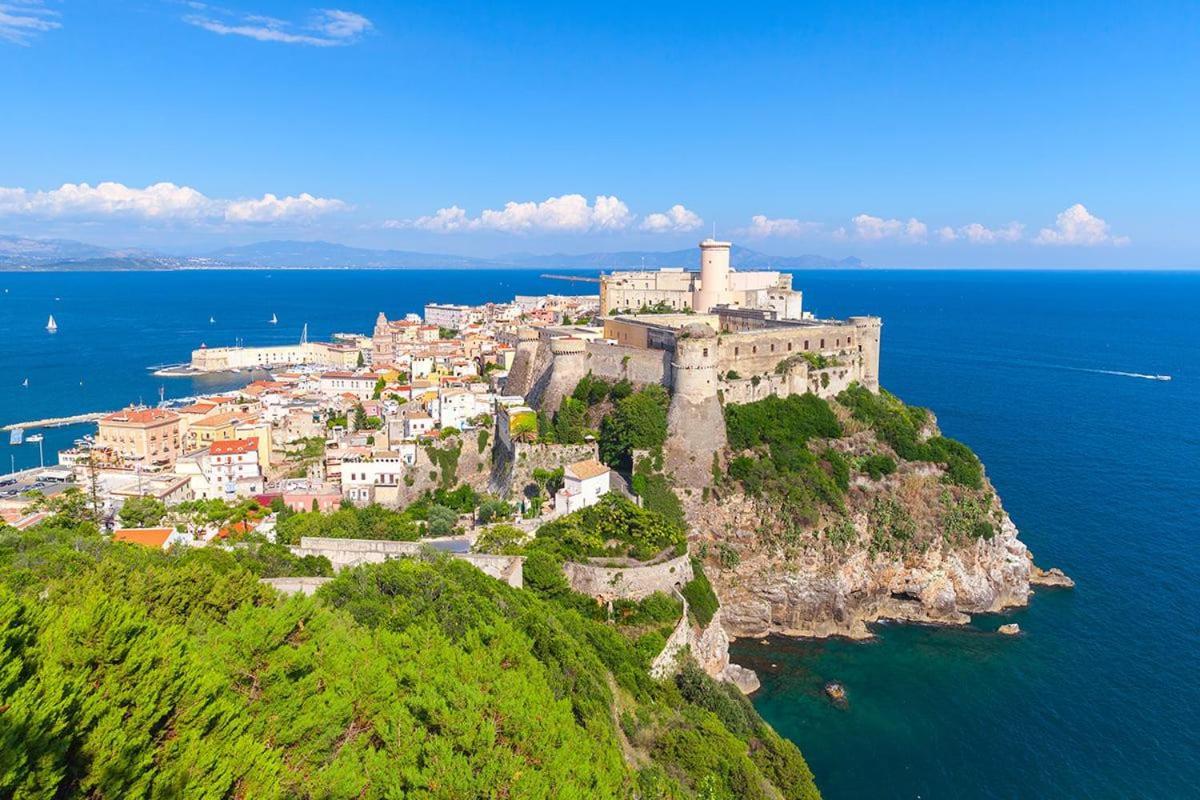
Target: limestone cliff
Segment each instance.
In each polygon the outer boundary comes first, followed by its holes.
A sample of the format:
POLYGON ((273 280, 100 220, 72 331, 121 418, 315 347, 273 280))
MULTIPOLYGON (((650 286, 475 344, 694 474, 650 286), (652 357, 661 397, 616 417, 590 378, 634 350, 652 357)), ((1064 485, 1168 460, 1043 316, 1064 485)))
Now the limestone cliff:
MULTIPOLYGON (((853 470, 842 510, 822 508, 818 520, 797 520, 782 512, 777 498, 749 496, 742 485, 726 479, 702 492, 684 492, 683 502, 691 529, 691 550, 704 558, 706 571, 721 602, 724 629, 733 637, 761 637, 772 633, 819 637, 835 635, 868 638, 868 624, 882 619, 960 625, 972 614, 1027 604, 1031 583, 1068 586, 1072 582, 1057 570, 1045 572, 1033 566, 1032 557, 985 475, 979 489, 967 489, 947 482, 944 467, 935 463, 902 460, 869 429, 855 430, 851 424, 847 437, 809 442, 809 450, 835 449, 853 464, 872 454, 885 454, 897 463, 893 473, 875 477, 853 470)), ((937 436, 936 424, 930 415, 923 436, 937 436)), ((837 410, 849 422, 845 409, 837 410)))

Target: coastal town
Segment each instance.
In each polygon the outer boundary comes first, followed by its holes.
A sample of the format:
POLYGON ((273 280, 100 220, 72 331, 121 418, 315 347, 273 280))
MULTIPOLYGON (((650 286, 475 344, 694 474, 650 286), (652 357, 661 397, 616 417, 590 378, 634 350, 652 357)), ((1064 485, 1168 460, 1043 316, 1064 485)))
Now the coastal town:
MULTIPOLYGON (((109 527, 120 531, 120 509, 129 499, 149 497, 169 507, 188 501, 215 500, 328 511, 344 503, 402 508, 438 485, 429 455, 441 442, 470 440, 473 450, 503 448, 509 459, 495 458, 470 482, 512 501, 520 513, 535 522, 595 502, 610 483, 608 469, 597 462, 594 435, 576 436, 569 447, 584 458, 547 457, 547 468, 565 471, 552 494, 528 496, 498 466, 511 462, 515 445, 539 441, 538 414, 544 421, 587 374, 632 387, 659 384, 703 406, 721 391, 729 400, 812 390, 831 396, 856 380, 877 387, 879 320, 820 321, 805 313, 788 273, 734 271, 729 265, 729 242, 701 242, 701 270, 620 271, 602 276, 599 295, 518 296, 509 301, 472 306, 430 302, 421 314, 392 320, 380 311, 369 334, 337 334, 331 342, 302 341, 290 346, 197 347, 186 364, 164 370, 165 375, 244 372, 254 379, 238 390, 155 407, 132 406, 99 416, 96 433, 58 454, 58 464, 10 480, 0 501, 4 521, 20 529, 40 520, 33 498, 72 486, 85 488, 109 527), (723 339, 697 349, 688 345, 720 331, 723 339)), ((163 533, 161 544, 203 544, 223 534, 218 526, 163 533)), ((269 514, 258 523, 270 532, 269 514)))

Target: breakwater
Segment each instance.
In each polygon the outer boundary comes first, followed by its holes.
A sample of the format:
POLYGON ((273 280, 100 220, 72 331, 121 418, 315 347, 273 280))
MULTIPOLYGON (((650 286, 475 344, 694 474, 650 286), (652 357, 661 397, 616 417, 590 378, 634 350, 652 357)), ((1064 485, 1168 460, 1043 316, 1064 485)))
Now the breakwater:
POLYGON ((30 429, 62 427, 70 425, 97 421, 111 412, 88 412, 69 416, 48 418, 24 422, 5 424, 0 430, 9 431, 19 428, 30 429))

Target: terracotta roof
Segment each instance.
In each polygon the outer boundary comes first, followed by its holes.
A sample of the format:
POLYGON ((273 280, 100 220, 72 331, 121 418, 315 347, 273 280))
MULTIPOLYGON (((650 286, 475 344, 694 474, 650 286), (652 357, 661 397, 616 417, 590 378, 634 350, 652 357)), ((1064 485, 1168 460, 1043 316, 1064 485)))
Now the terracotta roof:
POLYGON ((584 480, 602 475, 611 471, 608 467, 595 459, 588 459, 569 465, 566 469, 567 473, 580 480, 584 480))
POLYGON ((176 409, 179 414, 207 414, 218 406, 208 402, 197 402, 190 405, 176 409))
POLYGON ((173 532, 172 528, 133 528, 129 529, 117 529, 112 536, 114 541, 131 543, 161 549, 173 532))
POLYGON ((237 439, 217 441, 212 443, 209 451, 211 455, 225 455, 249 453, 257 450, 258 443, 258 439, 254 437, 243 439, 237 439))
POLYGON ((103 420, 109 422, 139 424, 152 424, 178 420, 179 416, 176 412, 166 409, 139 409, 129 408, 105 416, 103 420))
POLYGON ((233 412, 226 412, 201 419, 191 423, 191 428, 195 429, 199 427, 220 427, 247 421, 254 418, 254 415, 241 412, 231 411, 233 412))

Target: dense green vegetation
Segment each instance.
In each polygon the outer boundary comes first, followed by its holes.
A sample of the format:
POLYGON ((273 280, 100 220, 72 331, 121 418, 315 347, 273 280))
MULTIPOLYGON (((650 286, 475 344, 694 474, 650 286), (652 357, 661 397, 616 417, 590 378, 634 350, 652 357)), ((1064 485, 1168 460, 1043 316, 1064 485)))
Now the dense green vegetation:
POLYGON ((632 466, 632 451, 637 450, 659 451, 666 440, 669 397, 665 389, 657 385, 650 385, 615 402, 612 412, 603 419, 600 430, 599 447, 600 459, 611 467, 628 471, 632 466))
POLYGON ((129 498, 123 503, 117 515, 122 526, 133 528, 142 528, 159 526, 167 512, 166 505, 159 499, 148 496, 129 498))
POLYGON ((904 460, 936 462, 945 467, 947 481, 976 490, 982 487, 982 465, 970 448, 956 440, 940 436, 921 439, 921 429, 929 422, 929 413, 926 409, 906 405, 898 398, 884 390, 876 394, 857 384, 848 388, 838 395, 838 402, 850 409, 855 418, 867 424, 904 460))
POLYGON ((372 504, 361 508, 345 505, 336 511, 326 514, 316 511, 295 513, 279 519, 276 529, 276 540, 282 544, 299 544, 301 537, 314 537, 376 539, 410 541, 418 539, 421 534, 421 529, 414 515, 372 504))
MULTIPOLYGON (((76 520, 70 525, 0 533, 0 797, 414 798, 816 798, 817 791, 798 751, 771 731, 744 701, 690 667, 676 681, 654 682, 645 671, 653 649, 553 599, 535 579, 528 590, 515 590, 458 561, 400 559, 343 573, 313 597, 282 598, 261 583, 232 553, 209 548, 168 553, 106 542, 88 522, 76 520)), ((671 601, 660 597, 625 616, 653 626, 673 613, 671 601)))
POLYGON ((597 503, 546 523, 539 528, 530 549, 551 553, 560 559, 579 561, 594 557, 628 557, 647 561, 665 550, 680 555, 686 552, 686 538, 681 525, 655 512, 640 508, 616 493, 610 493, 603 496, 597 503))
POLYGON ((808 448, 809 439, 840 437, 842 430, 835 414, 825 401, 811 394, 780 398, 773 396, 748 404, 730 404, 725 407, 727 437, 730 448, 735 454, 728 464, 728 476, 739 482, 748 494, 766 498, 781 510, 780 518, 790 527, 805 527, 817 523, 823 506, 842 510, 844 491, 848 485, 849 467, 844 455, 826 447, 819 456, 808 448))
POLYGON ((702 562, 698 559, 692 558, 693 579, 683 586, 681 592, 688 602, 690 610, 698 625, 705 627, 709 624, 719 607, 719 602, 703 570, 702 562))

